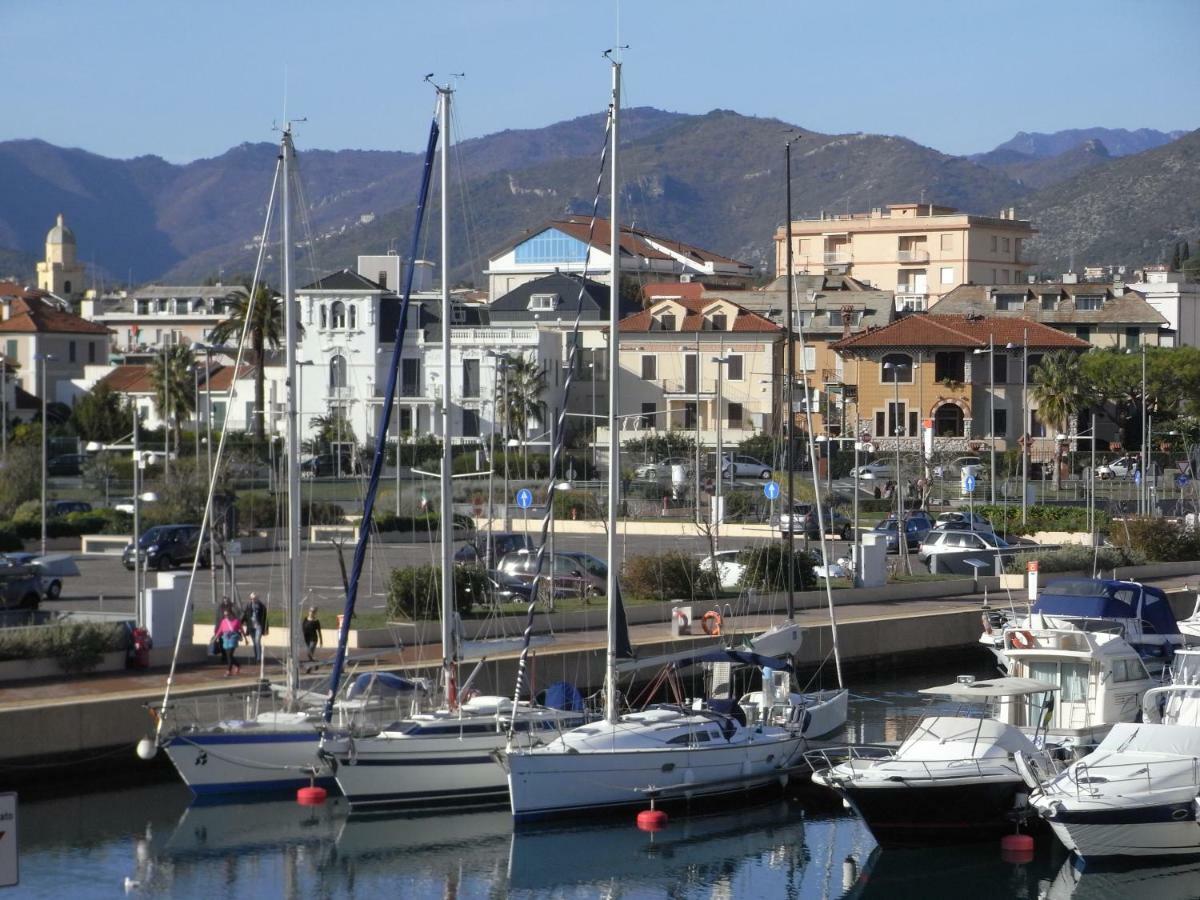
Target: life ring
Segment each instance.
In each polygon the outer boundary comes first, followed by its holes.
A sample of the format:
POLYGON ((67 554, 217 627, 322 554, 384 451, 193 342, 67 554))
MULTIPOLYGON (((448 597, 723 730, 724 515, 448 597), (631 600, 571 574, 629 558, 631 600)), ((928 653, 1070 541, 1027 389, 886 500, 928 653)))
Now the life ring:
POLYGON ((1018 630, 1010 633, 1010 644, 1013 649, 1021 650, 1033 648, 1037 646, 1035 638, 1029 630, 1018 630))
POLYGON ((711 636, 719 636, 721 632, 722 617, 720 613, 711 609, 702 616, 702 628, 705 634, 711 636))

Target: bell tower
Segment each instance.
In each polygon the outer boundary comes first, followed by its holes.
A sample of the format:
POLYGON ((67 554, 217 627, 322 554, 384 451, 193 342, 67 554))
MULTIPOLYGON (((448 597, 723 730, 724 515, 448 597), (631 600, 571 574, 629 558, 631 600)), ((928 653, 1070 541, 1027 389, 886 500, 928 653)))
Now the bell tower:
POLYGON ((45 260, 37 264, 38 288, 68 299, 82 295, 84 291, 84 268, 76 262, 76 239, 70 228, 65 225, 64 216, 60 213, 54 226, 47 233, 45 245, 45 260))

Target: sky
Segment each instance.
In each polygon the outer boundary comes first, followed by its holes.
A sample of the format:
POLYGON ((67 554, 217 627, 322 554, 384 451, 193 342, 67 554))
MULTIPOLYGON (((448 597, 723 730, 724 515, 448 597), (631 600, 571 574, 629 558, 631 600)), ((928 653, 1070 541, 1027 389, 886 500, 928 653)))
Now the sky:
POLYGON ((906 0, 723 0, 341 0, 0 0, 0 32, 5 38, 0 139, 33 138, 122 158, 154 153, 176 163, 217 155, 243 142, 274 141, 272 126, 286 116, 308 119, 295 131, 300 148, 418 150, 435 102, 425 74, 456 83, 459 139, 511 129, 534 128, 604 109, 610 74, 601 52, 624 43, 624 103, 695 114, 718 108, 779 119, 822 133, 896 133, 955 155, 990 149, 1018 132, 1093 126, 1192 130, 1200 125, 1200 68, 1194 45, 1200 30, 1200 0, 906 0))

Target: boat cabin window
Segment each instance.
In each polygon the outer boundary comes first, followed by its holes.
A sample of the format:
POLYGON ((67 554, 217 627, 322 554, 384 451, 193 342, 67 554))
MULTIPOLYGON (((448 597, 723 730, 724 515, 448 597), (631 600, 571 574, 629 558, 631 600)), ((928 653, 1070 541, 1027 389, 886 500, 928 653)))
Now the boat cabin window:
POLYGON ((1148 679, 1149 675, 1140 659, 1130 658, 1114 659, 1112 669, 1112 676, 1114 683, 1128 682, 1148 679))

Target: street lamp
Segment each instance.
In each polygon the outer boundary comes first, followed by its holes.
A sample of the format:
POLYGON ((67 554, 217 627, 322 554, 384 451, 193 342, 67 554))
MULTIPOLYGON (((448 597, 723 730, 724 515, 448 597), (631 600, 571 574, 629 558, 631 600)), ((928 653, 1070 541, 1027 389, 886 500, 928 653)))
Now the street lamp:
POLYGON ((6 465, 7 459, 7 441, 8 419, 7 399, 8 387, 7 379, 8 359, 6 355, 0 354, 0 453, 6 465))
POLYGON ((989 427, 988 432, 990 440, 990 501, 994 508, 996 501, 996 457, 995 424, 995 356, 994 335, 989 334, 988 350, 977 348, 972 352, 977 356, 987 355, 989 368, 989 427))
POLYGON ((41 517, 40 540, 40 554, 44 557, 47 551, 47 527, 46 520, 47 498, 47 465, 48 429, 49 425, 47 416, 48 406, 48 386, 46 374, 46 362, 57 358, 51 354, 37 353, 34 358, 41 363, 41 397, 42 401, 41 418, 41 517))
POLYGON ((1012 351, 1018 349, 1022 350, 1022 403, 1021 436, 1019 442, 1021 448, 1022 468, 1021 497, 1021 521, 1023 526, 1027 521, 1028 491, 1028 460, 1032 447, 1031 427, 1029 423, 1028 382, 1028 330, 1026 326, 1023 330, 1023 342, 1019 347, 1011 342, 1006 344, 1006 350, 1012 351))
MULTIPOLYGON (((716 435, 717 471, 715 497, 715 508, 714 525, 719 536, 719 526, 723 518, 722 493, 723 443, 723 426, 724 404, 723 383, 724 371, 730 360, 728 356, 724 356, 712 357, 711 362, 718 365, 717 374, 717 389, 714 404, 716 408, 716 435)), ((735 461, 731 453, 730 468, 730 478, 732 487, 735 474, 735 461)), ((701 387, 698 380, 697 391, 701 387)), ((697 399, 697 412, 700 405, 697 399)))
POLYGON ((894 362, 883 362, 883 370, 891 372, 894 387, 893 428, 896 439, 895 455, 896 459, 896 474, 894 490, 896 496, 897 552, 902 555, 907 568, 908 563, 906 525, 903 514, 903 494, 901 488, 901 438, 905 429, 901 422, 899 392, 900 373, 904 370, 911 370, 911 364, 894 362))
MULTIPOLYGON (((1143 342, 1140 344, 1141 362, 1141 382, 1140 405, 1141 444, 1140 461, 1141 481, 1138 487, 1137 497, 1139 514, 1148 514, 1149 508, 1147 487, 1148 465, 1148 402, 1146 394, 1147 374, 1147 344, 1143 342)), ((1133 349, 1127 349, 1126 353, 1132 353, 1133 349)))

